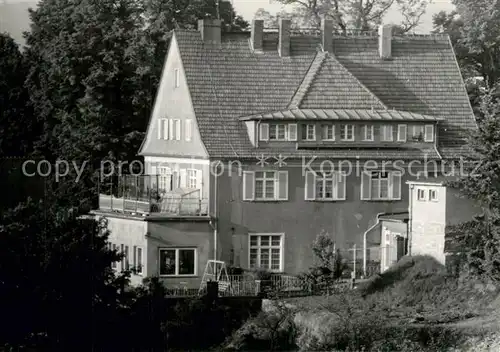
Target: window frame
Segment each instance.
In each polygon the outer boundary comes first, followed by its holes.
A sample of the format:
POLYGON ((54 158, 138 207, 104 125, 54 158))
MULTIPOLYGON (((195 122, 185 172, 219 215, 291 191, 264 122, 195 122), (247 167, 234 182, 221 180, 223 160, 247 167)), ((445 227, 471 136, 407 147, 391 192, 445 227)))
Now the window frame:
POLYGON ((133 246, 133 266, 136 275, 143 275, 144 271, 143 258, 143 250, 141 246, 133 246), (139 257, 139 251, 141 255, 139 257))
POLYGON ((425 188, 421 188, 419 187, 416 189, 417 193, 417 201, 421 201, 422 202, 427 201, 426 193, 427 193, 425 188))
POLYGON ((192 119, 186 119, 184 123, 185 123, 185 129, 184 133, 185 141, 190 142, 191 142, 192 138, 193 126, 192 119))
POLYGON ((363 127, 363 141, 374 141, 374 125, 370 125, 366 124, 363 127), (367 138, 367 133, 369 129, 371 132, 371 137, 369 138, 367 138))
POLYGON ((316 125, 314 124, 305 124, 305 136, 304 140, 309 141, 316 141, 316 125), (312 138, 309 138, 310 127, 312 130, 311 129, 312 134, 312 138))
POLYGON ((284 233, 249 233, 248 238, 248 269, 257 268, 262 268, 261 263, 261 249, 269 249, 269 266, 265 269, 271 272, 277 273, 284 272, 284 262, 285 238, 284 233), (280 252, 280 262, 279 269, 271 269, 272 263, 272 249, 277 249, 275 248, 279 248, 280 252), (257 266, 251 266, 251 255, 252 249, 257 249, 257 258, 256 260, 258 264, 257 266), (272 236, 280 236, 280 246, 272 246, 272 236), (269 237, 269 246, 261 246, 261 237, 269 237), (256 246, 252 246, 252 237, 256 237, 258 238, 256 246))
POLYGON ((174 68, 174 88, 179 88, 180 86, 180 69, 178 68, 174 68))
POLYGON ((322 173, 317 171, 311 172, 309 170, 304 178, 305 182, 305 201, 331 202, 338 201, 345 201, 347 198, 346 191, 347 193, 347 174, 343 171, 336 171, 329 173, 322 173), (327 182, 332 182, 332 197, 325 197, 325 191, 327 182), (308 183, 309 177, 313 177, 313 196, 311 197, 308 193, 308 183), (323 184, 323 194, 318 198, 318 181, 321 181, 323 184), (343 197, 339 197, 339 183, 343 184, 343 197), (339 182, 339 178, 343 178, 343 182, 339 182))
POLYGON ((159 247, 158 250, 158 277, 194 277, 198 276, 198 247, 159 247), (193 274, 179 274, 179 251, 186 250, 194 251, 193 274), (161 274, 161 268, 162 265, 161 260, 161 251, 175 251, 175 274, 161 274))
MULTIPOLYGON (((278 170, 264 169, 259 171, 251 170, 247 170, 243 171, 242 178, 242 184, 243 188, 242 199, 244 201, 251 201, 264 202, 268 201, 275 202, 288 201, 289 193, 289 178, 288 171, 284 170, 278 170), (274 175, 274 191, 273 198, 261 197, 256 197, 257 181, 262 179, 257 177, 257 173, 261 172, 265 173, 272 172, 274 175), (280 188, 282 176, 284 178, 285 188, 284 190, 285 194, 280 195, 280 188), (251 186, 251 190, 247 189, 248 177, 250 177, 252 182, 249 186, 251 186), (249 190, 251 194, 246 194, 249 190)), ((265 183, 263 186, 264 194, 265 196, 265 183)), ((269 178, 265 178, 266 182, 269 178)))
POLYGON ((198 183, 199 169, 189 168, 187 169, 186 170, 186 182, 185 180, 186 185, 185 185, 187 189, 193 189, 193 190, 197 189, 198 183), (194 182, 194 187, 190 187, 193 180, 194 182))
POLYGON ((322 127, 322 140, 327 141, 335 141, 335 125, 333 124, 323 124, 322 127), (327 138, 328 136, 328 129, 331 128, 331 134, 332 138, 327 138))
POLYGON ((158 180, 158 189, 160 190, 167 191, 165 192, 171 191, 173 187, 172 182, 173 175, 172 170, 170 167, 164 166, 159 166, 155 169, 157 170, 158 180), (169 187, 163 188, 161 187, 163 182, 167 186, 169 187), (170 179, 170 185, 167 184, 168 179, 170 179), (162 170, 167 172, 163 173, 162 174, 162 170))
POLYGON ((424 142, 434 142, 435 138, 435 126, 432 124, 427 124, 425 125, 424 126, 424 142), (427 128, 431 127, 429 128, 431 128, 430 138, 427 138, 427 128))
POLYGON ((355 125, 353 124, 342 124, 340 127, 340 140, 343 141, 355 141, 355 125), (343 137, 347 137, 349 128, 351 132, 352 133, 351 138, 345 138, 343 137), (342 135, 345 134, 342 132, 346 132, 346 136, 342 135))
POLYGON ((397 128, 397 141, 400 142, 406 142, 407 140, 408 129, 406 124, 398 124, 397 128), (401 132, 401 128, 404 128, 404 133, 401 132))
POLYGON ((271 141, 287 141, 288 133, 288 124, 282 123, 273 123, 268 125, 268 140, 271 141), (280 126, 284 128, 283 138, 279 138, 279 128, 280 126), (272 138, 273 132, 274 129, 276 134, 276 138, 272 138))
POLYGON ((272 170, 272 171, 265 170, 263 171, 255 171, 254 176, 254 200, 259 201, 269 201, 276 200, 276 183, 277 171, 272 170), (268 182, 272 183, 273 187, 273 196, 270 198, 266 197, 266 188, 267 182, 268 182), (257 181, 261 181, 263 182, 262 189, 262 197, 258 197, 257 194, 257 181), (259 173, 262 172, 263 177, 257 177, 257 173, 259 173), (273 174, 273 176, 271 177, 266 177, 268 172, 273 174))
POLYGON ((438 190, 436 189, 431 188, 428 193, 429 201, 434 202, 438 202, 439 200, 438 194, 438 190), (436 197, 432 197, 432 192, 434 192, 435 196, 436 197))
MULTIPOLYGON (((361 200, 368 201, 398 201, 402 200, 402 178, 403 174, 401 171, 393 170, 386 171, 382 170, 371 170, 369 171, 363 171, 361 179, 361 200), (384 198, 380 197, 374 197, 372 184, 373 178, 373 173, 383 173, 381 172, 387 173, 388 177, 388 197, 384 198), (399 180, 399 188, 397 192, 399 196, 397 197, 394 196, 395 180, 396 175, 399 180), (369 197, 366 197, 364 193, 365 189, 368 185, 369 197), (367 185, 365 183, 366 178, 368 178, 367 185)), ((380 187, 381 181, 379 181, 379 191, 380 187)))
POLYGON ((425 126, 420 124, 416 125, 413 125, 412 128, 411 140, 415 142, 423 142, 425 138, 425 126), (416 132, 418 130, 422 131, 421 132, 421 133, 417 135, 416 132), (421 140, 420 138, 421 136, 421 140))

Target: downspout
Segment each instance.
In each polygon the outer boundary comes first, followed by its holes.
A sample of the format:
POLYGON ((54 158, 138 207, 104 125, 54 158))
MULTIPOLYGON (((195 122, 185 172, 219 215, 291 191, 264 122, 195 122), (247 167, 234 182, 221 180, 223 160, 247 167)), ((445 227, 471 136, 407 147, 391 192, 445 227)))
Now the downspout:
POLYGON ((257 120, 257 124, 255 134, 254 132, 255 143, 255 147, 258 148, 259 146, 260 132, 260 128, 261 120, 257 120))
POLYGON ((409 205, 408 214, 409 214, 407 227, 407 231, 408 235, 407 234, 408 240, 408 252, 407 254, 411 256, 412 233, 412 202, 414 185, 410 183, 409 196, 409 205))
POLYGON ((218 226, 217 207, 218 197, 217 199, 218 181, 218 172, 215 173, 214 195, 214 200, 215 200, 214 204, 214 208, 215 226, 213 226, 214 232, 214 260, 217 260, 217 250, 218 232, 217 230, 218 226))

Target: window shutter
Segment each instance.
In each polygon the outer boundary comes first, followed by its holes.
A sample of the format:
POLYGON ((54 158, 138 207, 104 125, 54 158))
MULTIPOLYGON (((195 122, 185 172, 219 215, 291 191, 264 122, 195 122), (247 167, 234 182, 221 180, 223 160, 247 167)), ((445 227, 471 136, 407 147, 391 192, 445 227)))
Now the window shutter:
POLYGON ((370 200, 371 198, 371 176, 368 172, 364 171, 363 171, 361 175, 361 200, 370 200))
POLYGON ((162 139, 163 137, 163 119, 158 119, 158 124, 157 129, 158 127, 157 136, 158 139, 162 139))
POLYGON ((341 200, 345 200, 346 198, 346 174, 344 173, 336 173, 335 175, 335 179, 337 190, 337 199, 341 200))
POLYGON ((181 141, 181 120, 176 120, 176 129, 175 134, 176 132, 176 137, 175 139, 179 141, 180 139, 181 141))
POLYGON ((250 200, 254 200, 255 188, 255 175, 253 171, 244 171, 243 174, 243 200, 250 201, 250 200))
POLYGON ((392 198, 397 200, 401 199, 401 173, 399 172, 393 172, 392 174, 391 172, 392 184, 392 198))
POLYGON ((174 120, 170 119, 168 119, 168 123, 169 127, 168 126, 169 138, 170 140, 174 140, 174 120))
POLYGON ((314 200, 315 198, 315 173, 310 171, 306 171, 305 180, 305 200, 314 200))
POLYGON ((425 125, 425 129, 424 140, 426 142, 433 142, 434 140, 434 126, 432 125, 425 125))
POLYGON ((407 138, 407 125, 398 125, 398 135, 397 140, 401 142, 406 142, 407 138))
POLYGON ((263 124, 260 124, 259 138, 261 141, 268 141, 269 139, 269 124, 265 123, 261 123, 263 124))
POLYGON ((277 197, 278 200, 288 200, 288 171, 278 171, 276 180, 277 182, 276 188, 278 192, 277 197))
POLYGON ((289 124, 288 127, 288 140, 291 141, 297 141, 297 124, 289 124))
POLYGON ((191 119, 187 119, 186 121, 185 119, 185 140, 187 141, 191 141, 192 135, 192 121, 191 119))
POLYGON ((133 246, 133 260, 132 265, 136 270, 138 265, 137 260, 137 246, 133 246))
POLYGON ((179 187, 182 188, 186 188, 187 184, 187 173, 186 169, 181 169, 179 173, 180 177, 179 175, 180 180, 179 187))

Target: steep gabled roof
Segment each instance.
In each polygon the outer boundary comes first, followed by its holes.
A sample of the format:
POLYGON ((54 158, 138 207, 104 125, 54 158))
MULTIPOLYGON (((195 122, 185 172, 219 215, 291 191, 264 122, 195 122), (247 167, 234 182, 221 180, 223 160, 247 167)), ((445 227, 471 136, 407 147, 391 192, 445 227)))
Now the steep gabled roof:
POLYGON ((314 155, 325 156, 380 158, 410 158, 437 155, 433 148, 424 150, 414 149, 404 152, 368 149, 363 151, 356 150, 318 151, 296 150, 294 146, 272 149, 254 148, 250 142, 245 125, 239 118, 245 116, 287 110, 291 103, 298 103, 300 108, 323 109, 393 109, 445 119, 439 125, 439 151, 444 158, 457 157, 465 151, 463 138, 466 131, 477 128, 451 44, 447 36, 393 37, 392 60, 381 60, 378 56, 378 37, 354 36, 336 36, 333 40, 334 55, 322 58, 318 54, 320 38, 315 36, 291 36, 290 57, 280 57, 277 52, 277 33, 264 33, 263 53, 254 53, 249 46, 249 33, 223 33, 221 47, 205 46, 198 31, 175 31, 202 139, 210 156, 214 158, 253 157, 263 154, 273 156, 281 153, 297 157, 314 155), (325 99, 321 91, 327 92, 329 99, 325 99))

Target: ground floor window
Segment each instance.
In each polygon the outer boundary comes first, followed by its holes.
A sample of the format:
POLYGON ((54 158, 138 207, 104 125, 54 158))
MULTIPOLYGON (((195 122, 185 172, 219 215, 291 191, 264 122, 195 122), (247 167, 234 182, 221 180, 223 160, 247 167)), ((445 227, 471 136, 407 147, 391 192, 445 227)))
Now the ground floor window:
POLYGON ((250 244, 249 249, 250 250, 249 257, 249 266, 252 268, 260 268, 278 272, 283 271, 283 234, 250 234, 249 237, 250 244))
POLYGON ((173 276, 192 275, 196 275, 196 248, 161 248, 159 251, 159 260, 160 266, 159 270, 160 276, 173 276))

